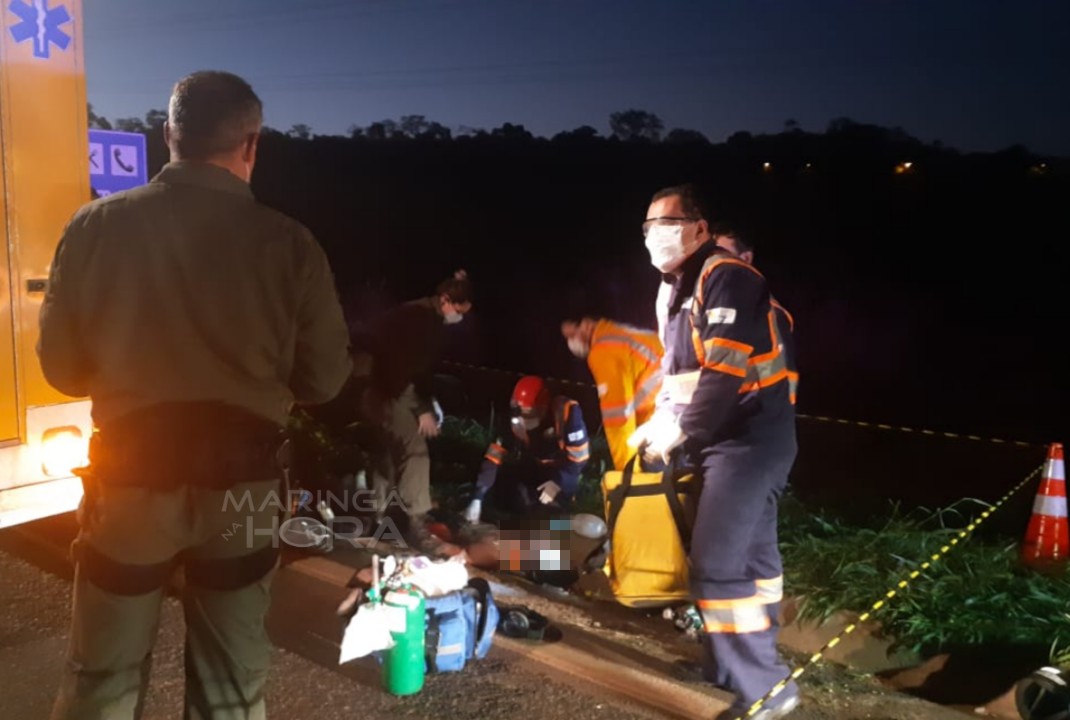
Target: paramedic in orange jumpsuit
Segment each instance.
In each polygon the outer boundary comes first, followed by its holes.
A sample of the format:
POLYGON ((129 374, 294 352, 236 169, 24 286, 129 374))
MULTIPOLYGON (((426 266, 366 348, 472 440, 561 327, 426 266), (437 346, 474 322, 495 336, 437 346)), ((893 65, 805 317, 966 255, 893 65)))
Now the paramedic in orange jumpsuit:
POLYGON ((586 317, 578 321, 564 321, 561 330, 570 350, 575 356, 586 360, 597 387, 603 426, 616 470, 623 470, 635 453, 634 449, 628 447, 627 440, 637 428, 653 416, 657 394, 661 386, 661 372, 662 344, 655 332, 638 328, 604 319, 586 317))

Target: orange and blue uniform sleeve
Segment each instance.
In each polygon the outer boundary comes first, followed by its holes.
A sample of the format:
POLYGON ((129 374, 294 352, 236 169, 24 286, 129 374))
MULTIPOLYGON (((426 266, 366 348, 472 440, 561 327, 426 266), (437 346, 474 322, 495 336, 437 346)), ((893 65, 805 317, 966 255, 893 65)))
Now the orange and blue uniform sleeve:
POLYGON ((569 400, 564 404, 559 425, 559 445, 561 449, 557 465, 557 483, 561 488, 567 502, 576 494, 582 472, 589 460, 589 439, 581 408, 575 401, 569 400))
POLYGON ((717 263, 703 273, 692 311, 694 323, 692 334, 693 348, 700 367, 700 374, 696 389, 689 404, 680 416, 680 428, 690 438, 707 441, 716 436, 736 410, 752 356, 763 339, 768 343, 768 291, 763 277, 741 262, 729 260, 717 263))
POLYGON ((476 482, 475 498, 482 500, 493 486, 496 480, 499 467, 509 452, 499 437, 487 446, 476 482))

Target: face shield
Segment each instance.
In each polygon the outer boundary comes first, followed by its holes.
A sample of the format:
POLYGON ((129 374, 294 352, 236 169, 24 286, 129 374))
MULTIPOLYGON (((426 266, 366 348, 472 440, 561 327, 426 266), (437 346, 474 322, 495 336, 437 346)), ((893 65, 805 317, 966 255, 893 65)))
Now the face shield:
POLYGON ((537 409, 533 408, 524 408, 513 403, 511 406, 511 426, 513 434, 522 441, 527 442, 529 433, 537 429, 541 422, 541 418, 537 409))

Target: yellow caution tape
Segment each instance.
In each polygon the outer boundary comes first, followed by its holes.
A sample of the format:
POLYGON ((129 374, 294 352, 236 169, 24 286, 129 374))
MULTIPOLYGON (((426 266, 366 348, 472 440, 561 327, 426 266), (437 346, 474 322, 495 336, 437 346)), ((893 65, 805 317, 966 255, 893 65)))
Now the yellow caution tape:
POLYGON ((752 717, 763 708, 765 704, 781 693, 789 683, 797 679, 823 658, 824 653, 838 645, 845 637, 855 631, 861 623, 865 622, 875 613, 882 609, 914 580, 940 560, 1010 499, 1014 495, 1042 472, 1045 465, 1041 465, 1032 472, 988 509, 983 512, 937 552, 898 582, 890 589, 865 612, 817 651, 810 656, 806 663, 796 669, 750 707, 740 720, 752 717))
POLYGON ((958 439, 1009 445, 1028 448, 1037 448, 1046 446, 1036 443, 996 438, 986 438, 981 436, 923 429, 862 421, 847 420, 821 416, 814 416, 797 413, 796 417, 807 420, 826 423, 868 428, 952 439, 958 439))
MULTIPOLYGON (((1047 448, 1046 444, 996 438, 988 438, 976 435, 939 431, 863 421, 850 420, 796 413, 796 417, 803 420, 833 424, 928 436, 997 444, 1026 448, 1047 448)), ((451 362, 445 362, 441 364, 473 370, 521 377, 523 373, 487 367, 451 362)), ((552 378, 545 378, 559 384, 595 389, 595 384, 552 378)))

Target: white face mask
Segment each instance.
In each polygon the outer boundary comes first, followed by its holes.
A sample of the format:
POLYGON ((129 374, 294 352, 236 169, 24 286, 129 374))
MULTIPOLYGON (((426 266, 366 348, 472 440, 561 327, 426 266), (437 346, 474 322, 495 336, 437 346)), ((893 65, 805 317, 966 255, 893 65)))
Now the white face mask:
POLYGON ((689 254, 689 248, 685 245, 683 237, 684 226, 653 225, 649 230, 645 239, 645 244, 651 256, 651 264, 663 273, 673 272, 689 254))
POLYGON ((584 358, 588 356, 590 350, 589 346, 579 338, 573 337, 567 340, 569 351, 578 358, 584 358))
POLYGON ((444 320, 445 324, 455 324, 461 322, 463 319, 463 315, 460 313, 455 311, 444 313, 444 320))

